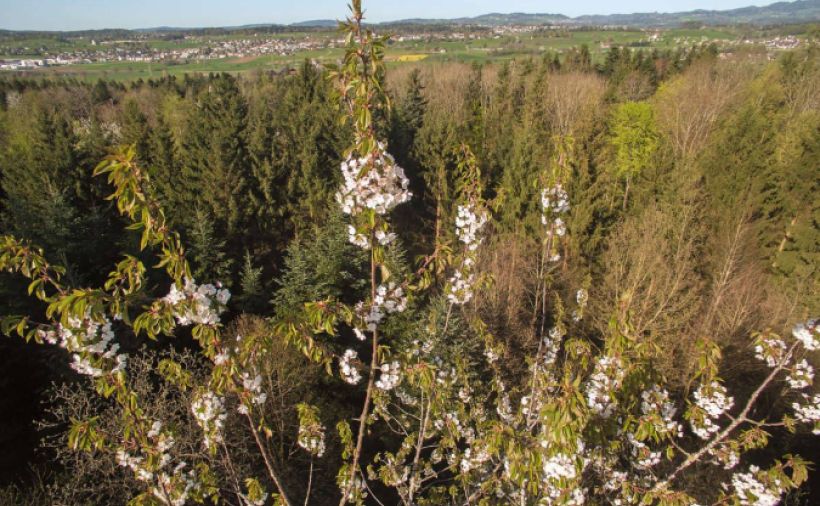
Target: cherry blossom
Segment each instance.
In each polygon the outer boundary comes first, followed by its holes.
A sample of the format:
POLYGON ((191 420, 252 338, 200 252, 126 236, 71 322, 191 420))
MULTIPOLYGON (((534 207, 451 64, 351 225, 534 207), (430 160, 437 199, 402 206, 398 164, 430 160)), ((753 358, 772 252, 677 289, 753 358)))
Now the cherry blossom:
POLYGON ((358 352, 348 348, 339 360, 340 373, 343 380, 348 383, 354 385, 358 384, 361 379, 361 375, 359 371, 351 362, 358 359, 358 352))
POLYGON ((343 180, 342 187, 336 196, 337 201, 345 214, 356 215, 367 209, 371 209, 380 215, 385 215, 396 206, 411 199, 412 194, 409 190, 409 181, 406 177, 404 171, 390 154, 386 152, 383 144, 379 143, 378 152, 375 156, 372 152, 361 158, 348 157, 341 165, 343 180))

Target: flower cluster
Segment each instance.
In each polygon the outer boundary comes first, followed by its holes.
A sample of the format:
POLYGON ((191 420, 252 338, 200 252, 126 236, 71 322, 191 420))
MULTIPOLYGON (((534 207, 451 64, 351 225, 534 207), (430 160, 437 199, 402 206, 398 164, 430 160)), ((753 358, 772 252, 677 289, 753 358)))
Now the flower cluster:
POLYGON ((543 461, 543 476, 545 480, 553 480, 557 481, 563 479, 571 480, 577 476, 577 470, 574 460, 569 456, 563 453, 559 453, 548 458, 543 461))
MULTIPOLYGON (((548 227, 546 232, 548 238, 558 237, 562 237, 566 235, 566 225, 562 216, 570 211, 568 195, 560 183, 556 183, 553 187, 542 190, 541 195, 542 215, 541 219, 543 226, 548 227)), ((554 262, 560 260, 561 257, 553 243, 549 259, 554 262)))
POLYGON ((462 473, 467 473, 474 469, 479 468, 490 460, 491 456, 487 450, 483 447, 477 448, 470 447, 465 449, 462 455, 460 464, 459 465, 462 473))
POLYGON ((806 388, 812 384, 814 376, 814 371, 812 366, 804 359, 796 364, 787 378, 787 381, 792 389, 799 390, 806 388))
POLYGON ((792 333, 795 338, 802 343, 806 350, 813 351, 820 349, 820 320, 814 319, 804 323, 797 324, 793 329, 792 333))
POLYGON ((378 307, 389 314, 406 311, 407 298, 401 286, 397 286, 394 282, 389 282, 388 286, 383 284, 378 286, 376 292, 376 296, 374 300, 374 306, 378 307))
POLYGON ((654 426, 655 431, 660 435, 668 435, 682 437, 683 433, 683 426, 674 419, 677 411, 674 404, 669 399, 669 394, 667 390, 655 384, 653 387, 642 392, 641 397, 641 410, 644 416, 651 420, 654 426))
POLYGON ((319 420, 316 409, 304 404, 298 406, 300 422, 297 443, 301 447, 309 453, 317 457, 322 457, 325 451, 325 429, 319 420))
POLYGON ((412 194, 409 190, 409 182, 402 168, 397 165, 393 157, 384 151, 384 145, 380 143, 378 147, 378 152, 375 156, 371 153, 362 158, 350 157, 341 164, 343 182, 341 190, 336 194, 336 198, 344 213, 351 215, 356 215, 367 209, 371 209, 380 215, 385 215, 398 205, 411 200, 412 194))
POLYGON ((186 472, 183 472, 186 466, 186 462, 181 462, 169 473, 163 472, 159 473, 157 477, 160 487, 154 487, 151 491, 153 495, 163 503, 167 503, 170 500, 169 506, 183 506, 188 504, 190 497, 194 494, 201 494, 202 485, 197 476, 196 471, 192 469, 186 472))
POLYGON ((170 470, 172 458, 168 452, 174 447, 175 441, 172 435, 165 431, 160 421, 155 421, 146 435, 152 447, 143 452, 134 454, 123 448, 119 449, 116 454, 117 463, 121 466, 130 469, 138 480, 151 486, 150 492, 162 503, 171 506, 182 506, 186 504, 191 494, 201 487, 194 470, 182 473, 187 464, 183 461, 170 470), (148 458, 149 454, 155 455, 155 458, 148 458))
POLYGON ((746 506, 774 506, 779 503, 782 494, 782 490, 778 482, 772 483, 773 487, 767 485, 760 481, 758 477, 760 470, 757 466, 750 466, 748 473, 735 473, 732 478, 732 484, 735 490, 739 504, 746 506))
POLYGON ((76 371, 81 374, 93 377, 99 377, 107 373, 116 373, 125 369, 127 361, 127 355, 118 353, 120 347, 118 343, 113 342, 114 336, 111 322, 108 318, 103 316, 99 322, 87 315, 84 319, 74 318, 69 318, 67 325, 58 324, 55 330, 42 330, 38 333, 44 341, 61 347, 72 353, 72 360, 71 367, 76 371))
POLYGON ((385 363, 380 366, 381 375, 375 384, 378 389, 385 391, 389 391, 398 386, 401 380, 401 367, 398 361, 394 361, 391 363, 385 363))
POLYGON ((548 216, 563 214, 568 212, 570 208, 568 195, 560 183, 556 183, 556 185, 550 188, 543 189, 541 193, 542 214, 542 222, 545 226, 549 224, 548 216))
MULTIPOLYGON (((263 405, 267 398, 267 394, 262 391, 262 377, 258 374, 253 377, 245 371, 241 376, 242 382, 242 387, 249 399, 251 404, 259 406, 263 405)), ((248 406, 244 403, 241 403, 237 408, 240 414, 248 414, 249 412, 248 406)))
POLYGON ((713 462, 719 465, 722 464, 723 468, 729 470, 734 468, 740 463, 740 455, 736 446, 731 444, 721 444, 710 450, 707 453, 717 458, 713 462))
POLYGON ((565 332, 559 327, 552 327, 549 332, 548 335, 544 337, 543 341, 544 349, 544 363, 548 366, 555 365, 565 332))
POLYGON ((479 236, 480 231, 486 224, 488 220, 487 210, 479 209, 472 202, 465 205, 459 205, 456 220, 456 235, 464 245, 465 254, 460 265, 449 280, 450 287, 447 299, 454 304, 465 304, 473 298, 473 286, 475 282, 475 274, 473 270, 476 259, 476 252, 482 240, 479 236))
POLYGON ((627 438, 631 446, 631 455, 633 459, 633 465, 640 470, 647 470, 653 467, 659 463, 661 459, 661 451, 652 451, 647 444, 637 439, 632 433, 628 433, 627 438))
POLYGON ((783 360, 787 351, 787 346, 783 341, 775 336, 764 336, 759 338, 755 346, 755 355, 757 359, 765 361, 768 366, 773 368, 779 365, 783 360))
POLYGON ((578 305, 577 309, 573 310, 572 317, 574 322, 579 322, 583 318, 585 310, 588 304, 589 299, 589 295, 586 289, 581 288, 577 291, 576 296, 576 301, 578 305))
POLYGON ((735 401, 731 396, 727 396, 727 389, 715 381, 708 385, 701 385, 694 394, 695 404, 702 412, 702 416, 693 417, 690 422, 693 432, 702 439, 707 439, 713 434, 717 432, 721 428, 714 422, 733 407, 735 401))
POLYGON ((475 251, 481 243, 482 239, 478 235, 481 230, 487 222, 488 218, 486 212, 482 212, 477 210, 475 205, 468 203, 467 205, 458 205, 458 211, 455 222, 456 224, 456 234, 458 238, 465 246, 468 251, 475 251))
POLYGON ((587 405, 592 411, 604 418, 610 417, 615 409, 615 403, 612 398, 614 393, 620 386, 624 374, 621 362, 618 358, 614 357, 602 356, 596 364, 595 369, 587 384, 586 391, 587 405))
MULTIPOLYGON (((359 230, 353 225, 348 225, 348 236, 349 242, 365 250, 371 249, 371 242, 367 235, 359 230)), ((375 241, 380 245, 385 246, 393 242, 397 237, 396 233, 389 232, 379 229, 374 232, 375 241)))
POLYGON ((210 391, 206 391, 194 399, 191 406, 191 410, 198 425, 202 428, 204 435, 203 441, 206 448, 210 450, 214 448, 216 444, 222 441, 222 432, 225 420, 227 415, 225 411, 223 398, 210 391))
POLYGON ((360 371, 351 363, 359 358, 357 352, 351 349, 347 349, 343 355, 339 360, 340 373, 343 380, 352 385, 358 384, 361 379, 360 371))
POLYGON ((172 285, 169 293, 163 300, 174 309, 174 315, 178 324, 184 326, 193 324, 200 325, 214 325, 218 323, 220 314, 225 311, 227 303, 231 296, 229 290, 211 284, 197 285, 193 279, 186 279, 182 289, 178 288, 176 283, 172 285))
MULTIPOLYGON (((586 494, 585 490, 575 485, 575 481, 579 478, 581 473, 588 463, 586 458, 582 459, 580 472, 577 460, 570 454, 560 452, 542 460, 542 479, 545 495, 543 504, 583 505, 586 501, 586 494)), ((579 440, 579 446, 574 453, 578 455, 584 455, 584 445, 579 440)))
MULTIPOLYGON (((359 302, 356 306, 356 312, 363 321, 367 330, 372 332, 376 330, 387 314, 391 314, 405 311, 407 306, 407 298, 402 287, 392 282, 386 285, 379 285, 376 290, 376 296, 367 309, 364 302, 359 302)), ((354 327, 354 332, 359 340, 364 340, 365 336, 361 329, 354 327)))
MULTIPOLYGON (((448 301, 453 304, 462 305, 468 303, 473 297, 473 286, 475 282, 475 275, 471 270, 465 274, 465 269, 457 269, 449 280, 450 288, 448 295, 448 301)), ((467 265, 465 261, 462 266, 467 265)))
POLYGON ((796 419, 801 422, 814 424, 813 434, 820 435, 820 394, 815 394, 810 399, 809 396, 804 394, 805 405, 796 402, 791 405, 794 410, 796 419))

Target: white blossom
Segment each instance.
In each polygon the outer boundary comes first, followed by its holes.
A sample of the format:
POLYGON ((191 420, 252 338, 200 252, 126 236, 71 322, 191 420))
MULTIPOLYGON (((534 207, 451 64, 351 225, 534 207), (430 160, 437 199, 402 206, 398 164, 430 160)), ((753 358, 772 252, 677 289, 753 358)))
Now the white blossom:
POLYGON ((395 361, 391 363, 385 363, 380 366, 381 375, 374 385, 381 390, 388 391, 394 389, 401 382, 401 368, 399 362, 395 361))
POLYGON ((594 412, 604 418, 610 417, 614 411, 615 407, 615 403, 612 398, 613 394, 620 386, 624 374, 621 362, 617 357, 601 356, 596 364, 595 369, 586 386, 586 395, 588 407, 594 412))
POLYGON ((750 466, 748 473, 735 473, 732 478, 732 484, 735 490, 739 503, 745 506, 776 506, 779 502, 783 491, 778 488, 772 489, 760 481, 757 477, 760 470, 757 466, 750 466))
POLYGON ((659 463, 661 459, 661 452, 657 451, 652 451, 647 444, 637 439, 632 433, 628 433, 627 438, 631 446, 631 455, 633 458, 633 463, 636 468, 643 470, 647 470, 659 463))
POLYGON ((545 480, 558 480, 565 479, 569 480, 574 479, 577 475, 577 469, 574 461, 570 456, 560 453, 547 458, 543 463, 543 475, 545 480))
POLYGON ((714 422, 734 406, 734 399, 727 395, 727 390, 719 383, 713 382, 709 385, 701 385, 694 394, 696 406, 700 408, 704 414, 701 421, 693 418, 690 422, 693 432, 702 439, 707 439, 713 434, 719 431, 720 427, 714 422))
POLYGON ((354 327, 353 330, 354 334, 358 340, 363 341, 366 339, 366 336, 362 330, 354 327))
POLYGON ((787 381, 792 389, 798 390, 806 388, 812 384, 814 376, 814 371, 812 366, 804 359, 796 364, 787 378, 787 381))
POLYGON ((792 333, 795 338, 802 343, 805 349, 809 351, 815 351, 820 349, 820 321, 816 319, 812 319, 805 323, 798 323, 793 329, 792 333))
MULTIPOLYGON (((355 308, 357 314, 364 321, 366 329, 371 332, 376 330, 387 314, 402 312, 406 310, 407 304, 407 298, 402 287, 391 282, 386 285, 382 284, 377 287, 375 299, 367 307, 364 302, 359 302, 355 308)), ((361 329, 354 328, 354 332, 359 340, 364 340, 364 335, 361 329)))
POLYGON ((674 437, 682 437, 683 433, 683 426, 674 419, 677 410, 674 404, 669 399, 669 394, 667 390, 655 384, 653 387, 642 392, 641 397, 642 401, 641 408, 643 415, 652 418, 655 430, 661 435, 670 435, 674 437))
POLYGON ((214 325, 218 323, 220 314, 225 311, 227 303, 231 296, 228 290, 211 284, 197 285, 193 279, 186 279, 182 291, 178 288, 176 283, 172 284, 169 294, 163 300, 173 308, 175 318, 178 324, 184 326, 193 324, 198 325, 214 325))
POLYGON ((804 394, 804 398, 805 404, 801 404, 796 402, 791 405, 794 410, 796 419, 801 422, 814 424, 813 434, 820 435, 820 394, 814 394, 811 398, 807 395, 804 394))
POLYGON ((478 210, 474 204, 469 203, 464 205, 459 205, 455 222, 456 224, 456 234, 460 241, 466 246, 469 251, 475 251, 482 241, 478 234, 487 222, 488 216, 486 212, 482 210, 478 210))
POLYGON ((204 446, 208 449, 212 449, 216 443, 222 442, 222 432, 227 415, 225 411, 223 398, 210 391, 207 391, 196 397, 192 403, 191 408, 192 412, 197 423, 203 431, 204 435, 203 440, 204 446))
POLYGON ((298 431, 298 445, 311 454, 317 457, 322 457, 325 451, 325 429, 323 425, 316 420, 311 423, 300 423, 298 431))
POLYGON ((374 300, 374 305, 384 309, 389 314, 405 311, 407 303, 407 298, 401 286, 397 286, 393 281, 386 285, 382 284, 377 287, 376 296, 374 300))
POLYGON ((409 190, 409 181, 406 177, 403 169, 397 165, 393 157, 384 151, 384 145, 378 144, 378 154, 371 153, 361 158, 350 157, 341 164, 341 170, 343 178, 342 188, 336 193, 336 198, 344 213, 351 215, 356 215, 367 209, 371 209, 380 215, 385 215, 396 206, 411 199, 412 194, 409 190))
POLYGON ((477 448, 473 447, 466 448, 461 458, 460 467, 462 473, 467 473, 474 469, 481 467, 482 465, 490 460, 491 456, 485 448, 481 447, 477 448))
POLYGON ((541 198, 542 210, 545 214, 549 213, 556 214, 562 214, 568 212, 570 208, 568 195, 560 183, 556 183, 554 187, 542 189, 541 198))
POLYGON ((364 234, 359 232, 356 227, 352 225, 348 225, 348 232, 349 242, 356 246, 366 250, 369 250, 371 246, 367 236, 364 234))
POLYGON ((127 355, 118 353, 121 345, 114 342, 114 334, 111 321, 105 315, 96 320, 87 314, 84 318, 70 317, 65 325, 59 324, 52 330, 42 330, 38 331, 39 336, 47 342, 61 347, 72 353, 72 360, 71 367, 78 373, 93 377, 99 377, 107 373, 113 374, 125 369, 127 362, 127 355))
POLYGON ((158 421, 154 421, 151 428, 147 434, 148 438, 153 438, 157 437, 160 433, 162 428, 162 424, 161 421, 156 420, 158 421))
POLYGON ((375 237, 379 244, 384 246, 389 244, 393 242, 398 236, 394 233, 390 232, 386 232, 382 230, 377 230, 375 233, 375 237))
POLYGON ((465 256, 449 280, 449 288, 447 296, 450 303, 460 305, 465 304, 474 298, 473 288, 476 278, 473 268, 476 260, 476 252, 483 239, 479 235, 481 230, 487 223, 489 216, 485 209, 481 209, 475 204, 471 202, 463 205, 459 205, 456 220, 456 234, 460 242, 464 243, 465 256))
POLYGON ((255 405, 260 406, 264 404, 267 398, 267 394, 262 391, 262 377, 258 374, 252 377, 249 373, 243 372, 241 376, 243 390, 248 394, 249 394, 251 403, 255 405))
POLYGON ((766 362, 768 366, 773 368, 779 365, 782 361, 787 351, 787 347, 785 343, 777 337, 768 336, 760 339, 755 347, 755 355, 758 359, 766 362))
MULTIPOLYGON (((560 183, 556 183, 556 185, 550 188, 543 189, 541 193, 542 216, 541 219, 543 225, 549 227, 547 231, 547 236, 553 236, 562 237, 566 235, 566 225, 561 215, 565 214, 570 210, 568 195, 560 183)), ((550 256, 550 261, 554 262, 560 260, 560 254, 555 253, 550 256)))
POLYGON ((359 371, 351 362, 357 360, 358 356, 357 352, 351 349, 348 349, 339 360, 340 372, 342 379, 346 382, 352 385, 358 384, 361 379, 361 375, 359 371))

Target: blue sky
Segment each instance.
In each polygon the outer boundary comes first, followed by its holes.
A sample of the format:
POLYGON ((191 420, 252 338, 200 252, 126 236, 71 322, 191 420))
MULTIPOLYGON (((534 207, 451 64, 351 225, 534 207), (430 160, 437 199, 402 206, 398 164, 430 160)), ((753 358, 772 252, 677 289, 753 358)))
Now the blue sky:
MULTIPOLYGON (((337 19, 346 15, 346 0, 73 0, 0 0, 0 29, 65 30, 111 28, 140 28, 162 26, 196 27, 209 26, 229 26, 260 23, 288 23, 316 19, 337 19)), ((558 13, 574 16, 579 15, 662 11, 668 12, 698 9, 727 9, 752 5, 766 5, 776 0, 671 0, 664 2, 653 0, 622 0, 617 2, 601 0, 576 0, 572 2, 549 0, 364 0, 370 21, 386 21, 413 17, 444 18, 470 16, 492 12, 523 12, 558 13)))

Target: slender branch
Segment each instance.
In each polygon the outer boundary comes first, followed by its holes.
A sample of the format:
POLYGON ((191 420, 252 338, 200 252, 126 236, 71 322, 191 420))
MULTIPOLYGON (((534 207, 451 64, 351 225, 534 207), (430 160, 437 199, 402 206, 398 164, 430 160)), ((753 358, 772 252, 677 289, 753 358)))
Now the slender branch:
POLYGON ((274 482, 281 497, 286 506, 292 506, 292 502, 290 501, 282 483, 271 462, 264 444, 261 440, 257 431, 250 413, 247 413, 246 417, 257 446, 258 447, 263 458, 264 463, 270 477, 274 482))
POLYGON ((747 417, 753 406, 762 393, 771 383, 780 372, 784 370, 786 365, 791 358, 799 342, 795 342, 781 361, 751 395, 743 409, 733 421, 731 424, 721 431, 707 444, 698 451, 692 454, 685 460, 664 480, 659 482, 653 487, 652 492, 657 492, 665 488, 676 479, 679 474, 699 461, 716 446, 727 438, 737 427, 746 422, 752 422, 747 417))
POLYGON ((428 398, 426 408, 424 404, 423 389, 422 391, 422 401, 421 403, 423 415, 423 421, 420 428, 417 440, 415 453, 410 472, 410 481, 408 489, 408 493, 409 503, 412 504, 416 489, 418 485, 416 481, 416 474, 423 446, 424 441, 426 438, 426 429, 429 422, 430 414, 432 410, 432 394, 428 398))
MULTIPOLYGON (((347 499, 353 486, 359 462, 364 440, 375 383, 376 371, 378 367, 378 326, 372 331, 372 353, 370 369, 368 376, 368 382, 363 407, 359 419, 359 427, 356 445, 353 454, 349 482, 343 492, 341 500, 339 504, 341 506, 347 503, 347 499)), ((371 270, 370 274, 371 290, 371 301, 374 301, 376 297, 376 270, 377 264, 375 256, 375 252, 371 250, 371 270)), ((371 232, 371 243, 375 243, 375 232, 371 232)))
POLYGON ((225 440, 221 441, 221 446, 225 454, 228 469, 235 488, 235 494, 239 499, 241 496, 241 486, 228 449, 224 441, 225 440))
POLYGON ((304 504, 304 506, 308 506, 311 494, 312 482, 314 467, 314 460, 312 455, 311 455, 309 472, 309 476, 304 504))

